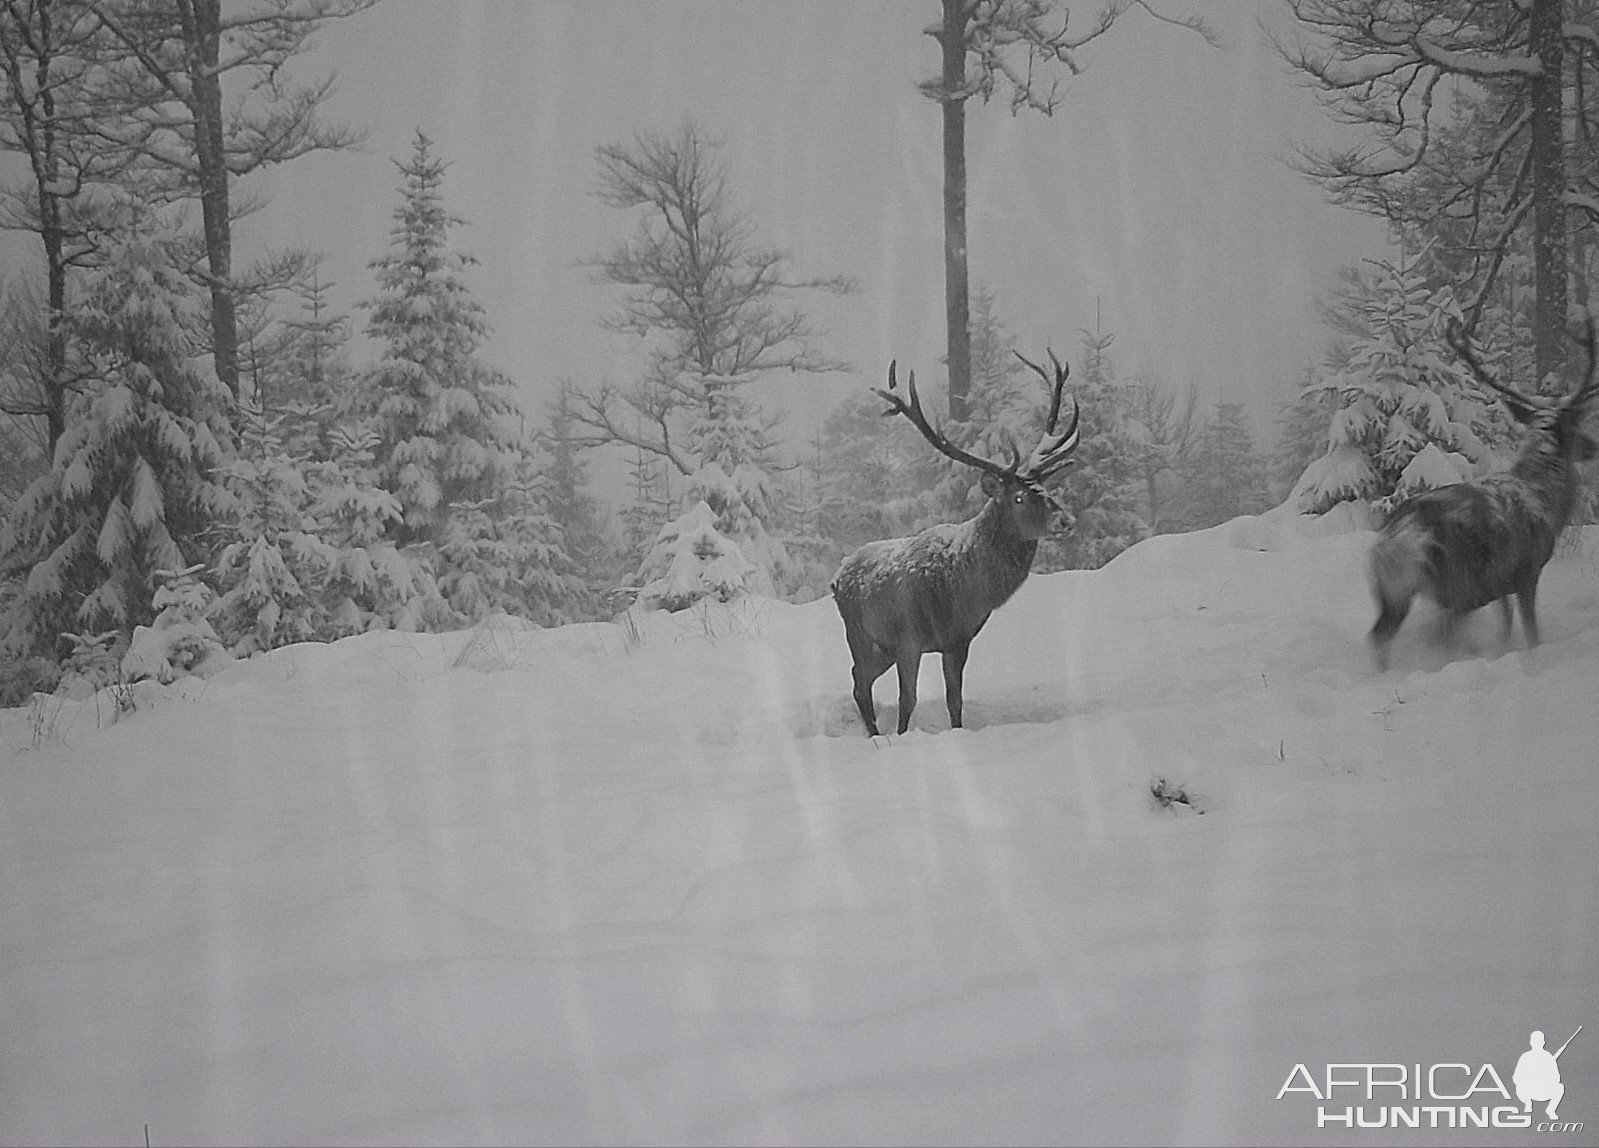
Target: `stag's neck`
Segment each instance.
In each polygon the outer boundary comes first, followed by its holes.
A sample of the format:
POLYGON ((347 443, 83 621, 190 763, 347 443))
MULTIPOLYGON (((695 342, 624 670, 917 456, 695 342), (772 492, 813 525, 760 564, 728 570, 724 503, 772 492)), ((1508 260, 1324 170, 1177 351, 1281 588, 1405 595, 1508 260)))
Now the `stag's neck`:
POLYGON ((1537 494, 1556 531, 1565 524, 1575 503, 1579 477, 1576 465, 1549 436, 1539 434, 1524 444, 1511 468, 1511 475, 1537 494))
POLYGON ((1037 540, 1023 539, 1016 531, 1004 509, 992 498, 976 516, 964 525, 969 534, 968 560, 983 566, 990 586, 1000 595, 999 604, 1008 599, 1028 576, 1038 547, 1037 540))

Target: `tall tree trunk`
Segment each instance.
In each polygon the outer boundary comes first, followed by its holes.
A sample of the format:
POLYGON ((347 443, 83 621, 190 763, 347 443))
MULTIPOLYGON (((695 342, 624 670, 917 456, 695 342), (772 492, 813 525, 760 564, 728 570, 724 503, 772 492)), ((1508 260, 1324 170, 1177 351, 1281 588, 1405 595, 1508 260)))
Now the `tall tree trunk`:
POLYGON ((43 113, 42 132, 42 165, 38 170, 41 239, 46 252, 48 308, 47 327, 47 378, 44 382, 48 446, 47 458, 52 457, 57 443, 64 433, 67 377, 67 341, 65 327, 67 270, 61 200, 55 189, 59 186, 60 167, 56 136, 56 107, 50 71, 54 46, 53 21, 49 0, 40 0, 38 11, 40 22, 40 57, 37 72, 43 113))
POLYGON ((943 0, 942 30, 939 38, 942 49, 942 92, 944 187, 945 271, 949 414, 951 421, 963 420, 968 416, 971 368, 966 212, 965 111, 967 0, 943 0))
POLYGON ((16 26, 0 30, 5 37, 6 80, 17 121, 15 131, 31 167, 38 215, 37 228, 46 257, 48 305, 44 371, 36 378, 38 407, 26 412, 43 416, 46 422, 48 458, 65 431, 67 344, 64 326, 67 270, 62 204, 59 192, 61 169, 52 65, 58 56, 51 0, 37 0, 30 15, 37 21, 28 26, 21 15, 11 14, 16 26), (28 90, 25 67, 32 63, 32 93, 28 90))
POLYGON ((229 201, 229 174, 226 166, 220 73, 218 69, 220 38, 220 0, 187 0, 179 5, 189 58, 191 113, 194 119, 196 157, 199 169, 203 228, 209 269, 214 363, 217 375, 236 400, 240 391, 236 310, 231 271, 231 228, 229 201))
POLYGON ((48 378, 43 381, 48 440, 47 457, 53 457, 56 445, 64 433, 67 379, 67 341, 65 327, 67 274, 59 198, 41 193, 42 221, 42 237, 46 253, 48 305, 46 354, 48 378))
POLYGON ((1551 378, 1562 380, 1566 356, 1565 339, 1568 250, 1564 198, 1565 188, 1562 123, 1563 61, 1562 21, 1565 0, 1532 0, 1529 28, 1530 49, 1541 65, 1541 74, 1530 82, 1535 272, 1535 368, 1540 389, 1551 378))

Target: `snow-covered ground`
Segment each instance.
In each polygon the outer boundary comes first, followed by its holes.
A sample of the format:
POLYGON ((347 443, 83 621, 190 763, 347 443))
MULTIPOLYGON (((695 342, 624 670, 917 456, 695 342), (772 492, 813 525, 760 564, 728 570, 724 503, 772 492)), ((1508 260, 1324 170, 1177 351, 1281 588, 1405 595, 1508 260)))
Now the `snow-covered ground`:
MULTIPOLYGON (((849 698, 849 659, 833 603, 755 603, 545 632, 503 623, 447 636, 384 634, 277 651, 211 679, 136 690, 137 710, 110 724, 110 698, 0 713, 0 1143, 153 1143, 1009 1143, 1013 1142, 1596 1143, 1599 1086, 1599 531, 1545 571, 1540 650, 1500 644, 1496 611, 1483 611, 1449 651, 1427 644, 1433 615, 1418 606, 1384 675, 1373 671, 1363 636, 1373 617, 1362 572, 1370 533, 1338 533, 1277 514, 1141 544, 1099 572, 1034 576, 973 644, 963 731, 949 731, 937 657, 926 658, 911 733, 867 740, 849 698), (1585 1022, 1560 1063, 1568 1091, 1559 1115, 1587 1132, 1318 1130, 1314 1096, 1280 1092, 1299 1063, 1320 1083, 1328 1063, 1493 1064, 1506 1085, 1534 1027, 1554 1045, 1585 1022), (1161 807, 1150 791, 1160 779, 1192 801, 1161 807)), ((1342 1089, 1332 1108, 1401 1102, 1342 1089)), ((893 727, 892 673, 876 689, 884 724, 893 727)))

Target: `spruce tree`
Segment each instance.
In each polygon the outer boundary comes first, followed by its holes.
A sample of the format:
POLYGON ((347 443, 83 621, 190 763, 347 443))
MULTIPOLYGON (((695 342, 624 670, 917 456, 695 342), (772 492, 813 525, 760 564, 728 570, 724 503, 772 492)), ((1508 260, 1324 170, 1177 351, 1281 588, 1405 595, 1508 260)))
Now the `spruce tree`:
POLYGON ((628 482, 629 499, 621 512, 623 527, 622 552, 619 556, 622 567, 630 573, 638 569, 661 526, 665 523, 671 502, 664 462, 636 445, 629 459, 628 482))
POLYGON ((292 453, 306 452, 325 459, 330 454, 325 432, 334 424, 337 415, 348 403, 348 389, 346 385, 350 371, 344 355, 349 333, 348 317, 333 311, 327 295, 335 284, 321 277, 319 270, 313 265, 307 277, 293 288, 299 302, 299 310, 283 320, 288 363, 283 390, 276 407, 282 418, 281 431, 286 448, 292 453))
POLYGON ((1414 493, 1470 478, 1489 455, 1483 436, 1489 433, 1489 413, 1465 367, 1443 341, 1445 325, 1461 313, 1450 287, 1434 289, 1417 265, 1381 261, 1364 303, 1368 334, 1355 343, 1346 368, 1304 388, 1307 399, 1324 401, 1333 407, 1325 452, 1308 466, 1301 490, 1301 510, 1318 514, 1345 500, 1364 502, 1383 515, 1414 493))
POLYGON ((226 395, 212 374, 199 368, 196 331, 202 329, 205 314, 180 247, 142 208, 128 204, 129 237, 110 246, 101 265, 83 274, 68 322, 71 339, 82 352, 84 376, 48 472, 31 484, 0 531, 0 582, 24 579, 0 621, 0 659, 63 655, 64 633, 115 628, 125 633, 152 619, 157 571, 176 571, 210 559, 209 529, 233 513, 234 500, 219 478, 230 454, 226 395))
POLYGON ((1034 571, 1098 568, 1149 533, 1138 511, 1138 444, 1129 427, 1129 392, 1119 384, 1109 350, 1116 336, 1106 332, 1082 330, 1081 366, 1071 374, 1067 390, 1079 403, 1081 423, 1080 441, 1056 494, 1066 511, 1070 534, 1048 536, 1041 540, 1034 571))
POLYGON ((574 589, 562 606, 562 612, 573 620, 593 620, 604 616, 601 593, 609 587, 613 550, 605 528, 598 501, 589 491, 587 465, 576 437, 570 390, 563 387, 547 410, 547 424, 540 439, 549 457, 544 469, 544 505, 550 518, 559 529, 565 555, 571 559, 574 589))
POLYGON ((517 463, 509 379, 477 358, 488 329, 484 311, 467 286, 464 272, 477 261, 449 246, 450 230, 463 222, 444 208, 442 186, 447 164, 433 155, 431 140, 418 129, 410 159, 401 165, 401 202, 393 214, 390 251, 370 264, 377 274, 378 293, 360 305, 370 313, 366 333, 382 346, 380 362, 358 379, 359 412, 370 416, 380 439, 376 459, 381 482, 400 502, 403 518, 394 541, 441 543, 447 534, 453 504, 493 499, 498 486, 509 480, 517 463))
POLYGON ((322 591, 336 560, 336 551, 317 533, 313 509, 315 491, 306 476, 316 474, 308 457, 293 457, 279 435, 284 416, 272 416, 255 401, 244 402, 238 457, 227 467, 228 483, 237 501, 237 515, 227 528, 231 538, 219 554, 215 574, 221 594, 211 612, 215 626, 234 654, 244 655, 322 636, 326 628, 322 591))
POLYGON ((1221 402, 1183 467, 1183 488, 1176 507, 1176 525, 1183 530, 1203 529, 1242 515, 1262 513, 1270 504, 1265 461, 1256 451, 1246 409, 1240 402, 1221 402))
POLYGON ((1269 471, 1279 499, 1295 487, 1311 462, 1326 451, 1327 435, 1333 408, 1333 397, 1319 387, 1322 375, 1315 367, 1307 367, 1294 394, 1280 404, 1277 418, 1278 438, 1270 457, 1269 471))
POLYGON ((334 562, 321 591, 324 637, 333 638, 375 629, 420 630, 441 620, 445 614, 430 563, 413 547, 399 547, 390 536, 404 514, 398 499, 380 485, 376 451, 381 436, 359 420, 350 419, 334 426, 328 433, 330 459, 316 467, 309 480, 315 492, 312 507, 316 535, 334 550, 334 562))

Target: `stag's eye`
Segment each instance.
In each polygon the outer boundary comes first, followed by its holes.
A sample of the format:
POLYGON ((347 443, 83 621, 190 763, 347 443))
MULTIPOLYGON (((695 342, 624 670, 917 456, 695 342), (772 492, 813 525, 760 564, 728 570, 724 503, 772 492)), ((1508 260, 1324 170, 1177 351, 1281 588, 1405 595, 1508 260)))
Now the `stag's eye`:
POLYGON ((1014 496, 1014 501, 1016 505, 1022 505, 1025 501, 1025 494, 1019 493, 1014 496))

